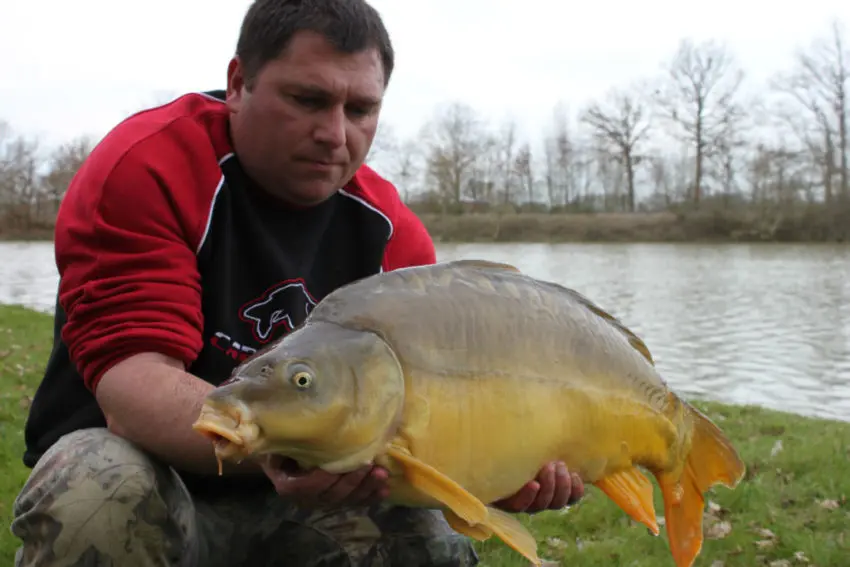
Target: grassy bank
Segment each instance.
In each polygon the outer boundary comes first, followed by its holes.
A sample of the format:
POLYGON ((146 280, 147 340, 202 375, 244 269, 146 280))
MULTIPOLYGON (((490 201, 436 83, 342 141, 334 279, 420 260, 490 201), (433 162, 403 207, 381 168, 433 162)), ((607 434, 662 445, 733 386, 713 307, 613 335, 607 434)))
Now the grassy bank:
MULTIPOLYGON (((499 213, 493 212, 468 212, 461 214, 441 214, 432 207, 414 206, 414 210, 424 223, 435 240, 446 242, 742 242, 850 242, 850 212, 813 207, 785 213, 722 208, 644 213, 628 213, 542 212, 528 211, 499 213)), ((52 240, 54 229, 48 225, 27 229, 0 229, 0 241, 31 240, 52 240)))
POLYGON ((850 241, 850 216, 844 221, 823 213, 799 213, 792 215, 763 215, 725 210, 695 212, 613 213, 517 213, 501 214, 491 213, 443 214, 424 212, 418 213, 434 239, 445 242, 825 242, 850 241))
MULTIPOLYGON (((730 434, 749 466, 748 478, 735 492, 720 488, 708 497, 711 503, 705 526, 708 537, 696 566, 792 566, 845 567, 850 556, 850 491, 850 423, 823 421, 754 408, 698 403, 730 434)), ((21 308, 0 306, 0 481, 0 564, 11 566, 17 542, 8 531, 13 500, 28 474, 20 460, 23 447, 23 428, 27 407, 51 347, 51 318, 21 308)), ((589 489, 586 499, 566 514, 543 513, 526 520, 540 540, 542 556, 563 565, 653 567, 674 566, 663 536, 654 538, 632 522, 597 490, 589 489)), ((480 545, 484 565, 494 567, 527 565, 518 556, 499 542, 493 541, 480 545)), ((663 510, 659 499, 656 510, 663 510)))

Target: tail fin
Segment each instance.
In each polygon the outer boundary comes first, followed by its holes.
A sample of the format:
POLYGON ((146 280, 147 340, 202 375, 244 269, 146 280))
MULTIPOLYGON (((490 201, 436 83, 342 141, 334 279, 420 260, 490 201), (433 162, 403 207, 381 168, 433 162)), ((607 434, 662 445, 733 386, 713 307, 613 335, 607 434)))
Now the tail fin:
POLYGON ((686 405, 687 410, 694 416, 694 427, 691 447, 681 477, 677 479, 666 475, 659 475, 657 479, 663 495, 666 527, 670 549, 677 567, 690 567, 701 550, 703 541, 703 529, 702 522, 705 502, 704 495, 713 485, 721 484, 734 489, 742 479, 746 471, 745 465, 727 437, 710 419, 693 407, 686 405))

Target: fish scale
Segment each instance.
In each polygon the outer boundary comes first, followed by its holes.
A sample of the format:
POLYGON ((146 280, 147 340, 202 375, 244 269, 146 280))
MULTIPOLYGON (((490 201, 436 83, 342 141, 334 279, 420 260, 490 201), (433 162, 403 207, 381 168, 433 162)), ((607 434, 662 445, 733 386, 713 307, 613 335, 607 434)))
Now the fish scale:
POLYGON ((535 538, 511 515, 490 504, 517 491, 548 462, 559 460, 618 504, 626 514, 658 534, 652 484, 642 470, 655 477, 663 495, 668 544, 676 567, 690 567, 702 547, 702 514, 705 492, 717 483, 733 488, 744 478, 744 464, 726 436, 706 417, 675 394, 658 373, 646 344, 623 324, 576 291, 523 274, 513 266, 480 260, 459 260, 380 273, 339 288, 316 305, 302 325, 249 358, 233 371, 239 378, 210 392, 194 428, 217 441, 215 451, 225 459, 276 453, 293 458, 306 468, 315 466, 342 473, 373 462, 390 470, 390 501, 398 505, 438 508, 455 530, 480 541, 494 536, 539 566, 535 538), (241 423, 234 424, 232 417, 238 407, 241 423))

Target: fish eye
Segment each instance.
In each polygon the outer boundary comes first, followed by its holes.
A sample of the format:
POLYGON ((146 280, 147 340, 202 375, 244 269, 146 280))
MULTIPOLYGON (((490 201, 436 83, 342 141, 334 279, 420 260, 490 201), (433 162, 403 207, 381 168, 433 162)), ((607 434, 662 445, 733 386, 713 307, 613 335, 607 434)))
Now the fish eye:
POLYGON ((292 377, 292 381, 294 385, 300 389, 304 389, 308 388, 311 384, 313 380, 313 376, 309 372, 303 371, 297 371, 292 377))

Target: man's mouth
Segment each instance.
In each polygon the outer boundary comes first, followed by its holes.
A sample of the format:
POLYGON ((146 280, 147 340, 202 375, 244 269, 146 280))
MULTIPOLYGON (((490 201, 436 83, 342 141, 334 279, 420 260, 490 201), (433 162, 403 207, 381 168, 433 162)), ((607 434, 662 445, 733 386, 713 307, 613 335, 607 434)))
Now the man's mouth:
POLYGON ((309 158, 305 157, 298 160, 299 162, 308 167, 318 169, 329 169, 343 165, 335 160, 323 159, 321 158, 317 159, 309 158))

